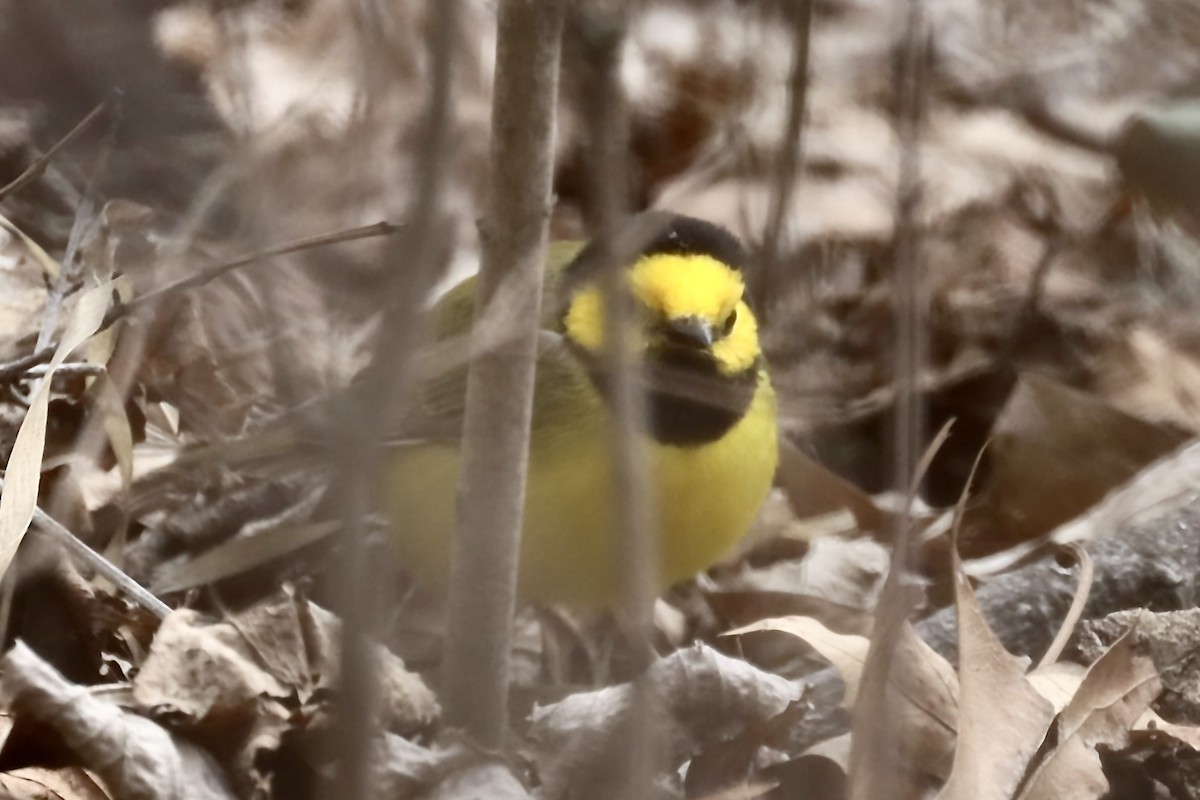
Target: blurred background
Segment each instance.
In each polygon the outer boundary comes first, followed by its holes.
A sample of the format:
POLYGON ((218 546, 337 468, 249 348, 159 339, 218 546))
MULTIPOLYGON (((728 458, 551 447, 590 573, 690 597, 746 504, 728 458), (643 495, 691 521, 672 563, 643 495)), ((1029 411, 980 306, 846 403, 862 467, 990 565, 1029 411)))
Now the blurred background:
MULTIPOLYGON (((776 490, 743 551, 660 608, 663 635, 674 644, 812 602, 850 629, 875 607, 895 529, 898 253, 914 253, 921 281, 920 450, 951 420, 951 436, 932 453, 917 508, 921 538, 913 566, 932 586, 924 613, 950 602, 947 520, 985 443, 959 540, 964 558, 1021 557, 1200 430, 1200 189, 1200 6, 1189 0, 925 1, 914 21, 910 5, 872 0, 629 2, 617 70, 628 122, 629 209, 664 208, 721 223, 745 241, 787 443, 776 490)), ((404 226, 422 210, 423 134, 432 73, 430 5, 416 0, 0 0, 0 187, 18 178, 96 108, 98 114, 19 191, 0 193, 0 459, 7 460, 35 378, 20 361, 55 340, 80 289, 97 277, 127 276, 134 297, 206 268, 289 243, 386 221, 404 226), (62 268, 50 271, 31 242, 62 268)), ((349 381, 378 349, 386 285, 416 269, 403 233, 262 257, 191 290, 172 293, 125 322, 108 365, 116 391, 102 401, 81 376, 57 378, 50 404, 40 507, 161 593, 209 608, 259 598, 285 580, 320 580, 329 543, 315 534, 252 562, 237 554, 194 566, 197 555, 264 519, 298 518, 311 484, 213 467, 156 477, 182 445, 233 439, 349 381)), ((431 212, 433 275, 413 278, 412 309, 477 268, 487 166, 496 29, 494 2, 463 0, 451 44, 452 78, 441 200, 431 212)), ((38 651, 78 682, 120 679, 150 628, 113 645, 112 609, 23 551, 28 567, 13 602, 9 636, 42 641, 38 651)), ((585 238, 597 213, 588 194, 588 28, 570 24, 564 40, 551 239, 585 238)), ((543 641, 530 632, 524 685, 533 696, 548 685, 543 641)), ((751 657, 776 666, 797 656, 776 640, 751 657)))

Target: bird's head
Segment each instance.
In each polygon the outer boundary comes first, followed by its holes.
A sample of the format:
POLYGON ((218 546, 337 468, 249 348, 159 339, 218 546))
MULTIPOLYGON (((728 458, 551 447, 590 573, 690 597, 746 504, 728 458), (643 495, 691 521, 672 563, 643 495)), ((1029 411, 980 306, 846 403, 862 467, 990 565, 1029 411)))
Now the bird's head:
MULTIPOLYGON (((650 211, 637 219, 643 240, 632 258, 622 259, 621 284, 630 297, 628 320, 632 351, 640 358, 651 380, 648 401, 651 426, 660 441, 681 444, 701 443, 720 435, 742 417, 752 396, 762 361, 756 320, 745 300, 745 285, 741 270, 747 259, 739 240, 724 229, 702 220, 650 211)), ((596 242, 585 247, 567 269, 562 327, 565 338, 593 364, 602 364, 606 338, 606 298, 598 259, 612 256, 619 248, 604 249, 596 242)))
MULTIPOLYGON (((634 349, 646 358, 695 363, 698 368, 706 364, 721 375, 731 378, 755 367, 760 357, 756 319, 744 300, 745 286, 741 270, 747 258, 739 241, 727 231, 704 221, 675 215, 655 214, 650 223, 650 236, 621 274, 632 301, 630 312, 634 349)), ((568 271, 569 291, 563 322, 564 334, 573 345, 599 358, 605 345, 605 295, 596 269, 586 274, 596 246, 585 247, 568 271)))

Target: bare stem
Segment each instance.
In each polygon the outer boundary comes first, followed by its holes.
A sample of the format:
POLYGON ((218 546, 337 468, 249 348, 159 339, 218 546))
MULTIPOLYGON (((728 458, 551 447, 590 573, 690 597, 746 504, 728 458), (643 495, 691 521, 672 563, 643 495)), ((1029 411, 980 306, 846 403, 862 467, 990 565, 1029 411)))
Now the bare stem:
POLYGON ((110 100, 105 100, 91 111, 64 136, 16 178, 8 184, 0 188, 0 201, 19 191, 42 175, 60 151, 68 146, 81 135, 98 119, 107 111, 110 105, 110 100))
POLYGON ((920 225, 918 217, 921 185, 919 146, 924 109, 924 66, 928 43, 921 0, 909 0, 901 64, 897 75, 899 156, 896 204, 894 280, 896 333, 895 486, 909 498, 905 513, 897 524, 891 567, 881 598, 853 723, 848 795, 851 800, 869 800, 887 795, 894 786, 894 777, 900 769, 901 731, 886 713, 886 698, 892 659, 902 627, 915 603, 916 590, 907 579, 911 511, 917 490, 924 416, 920 394, 920 379, 926 352, 927 299, 920 253, 920 225))
POLYGON ((761 271, 758 282, 757 309, 761 318, 766 321, 770 312, 772 290, 778 284, 780 264, 780 244, 796 190, 797 179, 802 158, 802 135, 806 109, 809 82, 810 44, 814 0, 799 0, 792 12, 794 16, 793 44, 794 49, 789 85, 787 113, 784 135, 777 160, 777 167, 770 204, 768 220, 762 244, 761 271))
MULTIPOLYGON (((370 754, 372 737, 376 734, 379 682, 373 659, 373 640, 378 625, 377 600, 371 581, 372 568, 365 545, 365 522, 373 501, 371 488, 381 454, 378 443, 387 437, 385 427, 409 385, 418 330, 418 310, 441 266, 434 243, 442 204, 453 85, 454 38, 459 7, 459 0, 442 0, 428 6, 434 32, 427 45, 432 78, 415 161, 416 183, 406 226, 396 250, 405 253, 404 269, 392 269, 387 287, 388 304, 363 390, 344 396, 339 418, 342 444, 335 453, 336 467, 351 479, 342 510, 347 532, 339 577, 337 606, 344 623, 341 658, 343 679, 341 713, 344 722, 339 743, 339 780, 333 788, 337 796, 360 800, 372 796, 370 754)), ((369 28, 363 32, 365 81, 368 97, 382 90, 379 78, 395 71, 400 53, 389 34, 394 24, 388 4, 364 0, 359 8, 369 28)))
POLYGON ((482 257, 476 299, 478 317, 507 281, 514 283, 512 315, 513 336, 498 345, 476 340, 468 378, 458 512, 452 564, 443 685, 448 722, 463 727, 482 747, 500 748, 507 726, 508 669, 527 467, 541 289, 551 197, 560 44, 565 4, 560 0, 502 0, 499 6, 488 204, 481 231, 482 257))
MULTIPOLYGON (((636 661, 645 668, 653 661, 653 612, 660 558, 653 526, 655 510, 647 489, 650 484, 650 466, 644 440, 646 409, 642 374, 631 342, 625 334, 633 311, 622 268, 655 232, 622 225, 629 213, 628 119, 619 68, 626 23, 622 1, 579 8, 573 20, 585 61, 582 86, 588 145, 588 190, 597 241, 601 244, 602 285, 605 296, 604 328, 617 334, 606 336, 603 356, 614 423, 612 439, 612 469, 616 514, 617 570, 621 595, 621 615, 636 661)), ((620 763, 614 765, 618 798, 642 798, 651 790, 660 755, 655 726, 657 704, 652 685, 644 673, 633 683, 635 695, 628 737, 620 763)))

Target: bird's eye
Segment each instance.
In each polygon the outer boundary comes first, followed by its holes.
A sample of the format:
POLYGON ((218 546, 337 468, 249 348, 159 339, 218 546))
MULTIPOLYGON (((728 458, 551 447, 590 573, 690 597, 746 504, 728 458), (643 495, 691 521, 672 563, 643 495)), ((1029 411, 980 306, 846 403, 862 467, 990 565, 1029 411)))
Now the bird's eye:
POLYGON ((729 313, 723 323, 722 334, 723 336, 727 336, 731 334, 737 319, 737 314, 736 309, 729 313))

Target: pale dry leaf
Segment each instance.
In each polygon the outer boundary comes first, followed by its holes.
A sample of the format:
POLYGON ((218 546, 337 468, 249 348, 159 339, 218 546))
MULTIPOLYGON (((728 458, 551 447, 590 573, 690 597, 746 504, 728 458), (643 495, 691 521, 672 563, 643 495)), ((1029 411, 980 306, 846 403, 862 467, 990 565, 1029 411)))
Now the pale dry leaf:
POLYGON ((48 419, 49 397, 54 373, 70 353, 82 344, 98 330, 111 303, 113 284, 109 282, 83 292, 69 316, 64 332, 18 431, 7 465, 3 488, 0 492, 0 576, 6 572, 33 518, 37 502, 48 419))
MULTIPOLYGON (((907 735, 904 748, 921 767, 933 774, 944 776, 948 770, 956 733, 958 681, 952 666, 923 642, 910 625, 905 622, 897 640, 888 677, 888 690, 885 701, 887 714, 900 722, 907 735)), ((839 634, 831 631, 816 619, 799 615, 765 620, 732 631, 725 635, 737 635, 766 630, 780 631, 800 638, 809 644, 838 670, 846 684, 845 707, 854 708, 863 676, 870 643, 868 637, 839 634)))
POLYGON ((86 688, 70 683, 19 641, 1 661, 4 688, 19 711, 52 727, 79 759, 83 766, 96 772, 118 797, 129 800, 233 800, 234 796, 219 768, 207 753, 170 733, 152 721, 91 695, 86 688))
POLYGON ((311 692, 312 681, 298 605, 301 601, 290 586, 284 585, 280 595, 267 602, 257 603, 229 614, 226 621, 242 637, 248 650, 267 671, 295 691, 302 703, 307 701, 311 692))
POLYGON ((885 712, 898 720, 898 730, 906 732, 901 749, 908 759, 927 774, 945 779, 950 771, 959 728, 959 679, 952 665, 922 640, 910 623, 905 622, 893 653, 885 712))
POLYGON ((496 762, 487 762, 474 765, 453 773, 427 793, 420 796, 425 800, 532 800, 532 795, 517 778, 510 767, 496 762))
MULTIPOLYGON (((260 524, 251 525, 237 535, 199 554, 176 563, 165 564, 155 571, 151 585, 154 592, 160 595, 169 594, 211 584, 246 572, 292 553, 327 538, 341 527, 340 523, 330 521, 308 522, 295 522, 303 508, 298 507, 289 511, 283 520, 272 519, 260 524)), ((313 503, 319 501, 319 496, 310 496, 313 503)))
POLYGON ((838 670, 847 688, 841 704, 850 709, 855 703, 870 642, 869 638, 865 636, 839 634, 832 631, 819 621, 811 617, 801 616, 790 616, 761 621, 729 631, 723 635, 730 636, 742 635, 760 631, 777 631, 789 634, 805 641, 838 670))
MULTIPOLYGON (((802 685, 759 670, 748 663, 725 656, 701 643, 658 660, 645 675, 649 691, 662 712, 658 730, 661 753, 674 766, 708 742, 725 739, 739 732, 747 724, 771 719, 803 695, 802 685)), ((557 703, 534 708, 530 733, 531 757, 538 765, 545 798, 565 797, 570 787, 598 782, 609 775, 613 763, 627 743, 623 734, 634 715, 632 705, 638 692, 629 683, 572 695, 557 703)))
MULTIPOLYGON (((1169 424, 1196 434, 1200 432, 1197 410, 1200 406, 1200 359, 1191 346, 1169 327, 1164 329, 1163 320, 1155 318, 1134 324, 1109 341, 1097 361, 1099 373, 1095 379, 1094 391, 1118 408, 1139 418, 1169 424)), ((1196 239, 1188 238, 1181 243, 1191 257, 1196 256, 1196 239)), ((1189 299, 1195 299, 1194 288, 1189 299)), ((1190 272, 1194 275, 1194 268, 1189 264, 1190 272)))
POLYGON ((38 767, 27 767, 0 774, 0 792, 9 800, 112 800, 112 796, 97 778, 83 769, 76 767, 53 769, 38 767))
POLYGON ((784 559, 762 567, 743 569, 721 584, 724 589, 753 592, 782 592, 816 598, 850 608, 871 609, 876 605, 890 561, 889 551, 881 544, 867 537, 849 539, 829 534, 812 540, 803 559, 784 559))
POLYGON ((226 623, 213 623, 198 612, 188 609, 180 609, 172 613, 162 624, 152 642, 149 655, 134 681, 134 699, 141 708, 158 713, 167 712, 195 723, 232 718, 250 718, 262 698, 286 699, 293 689, 262 668, 247 651, 244 639, 234 627, 226 623))
MULTIPOLYGON (((430 726, 442 713, 437 697, 420 677, 406 668, 404 661, 386 648, 378 644, 373 647, 376 658, 375 670, 379 685, 377 689, 380 723, 387 730, 402 733, 414 732, 430 726)), ((335 615, 312 602, 305 602, 299 609, 315 689, 340 691, 343 624, 335 615)))
POLYGON ((18 244, 19 239, 5 230, 0 230, 0 350, 1 358, 8 358, 13 345, 38 327, 38 319, 46 302, 48 291, 44 274, 18 244))
POLYGON ((1071 662, 1055 662, 1038 667, 1027 675, 1030 684, 1046 699, 1052 704, 1056 714, 1061 712, 1075 695, 1087 672, 1087 667, 1071 662))
POLYGON ((1076 692, 1056 720, 1057 746, 1042 758, 1019 797, 1020 800, 1096 800, 1110 789, 1095 748, 1100 744, 1116 750, 1127 744, 1129 731, 1161 691, 1162 684, 1152 659, 1139 652, 1135 635, 1131 630, 1118 640, 1088 671, 1076 692))
POLYGON ((52 257, 36 242, 6 217, 0 213, 0 227, 19 238, 40 265, 48 278, 54 280, 58 278, 61 268, 57 261, 52 257))
POLYGON ((423 788, 432 787, 457 764, 466 763, 467 751, 462 746, 452 745, 448 748, 425 747, 395 734, 385 732, 372 743, 372 768, 373 788, 379 797, 409 797, 417 794, 423 788))
POLYGON ((1031 759, 1037 751, 1053 718, 1053 707, 1041 697, 1026 678, 1028 660, 1013 656, 1005 650, 981 613, 972 589, 956 554, 954 558, 955 599, 958 612, 959 651, 959 694, 958 739, 950 775, 939 797, 943 800, 1009 800, 1019 784, 1031 759))

